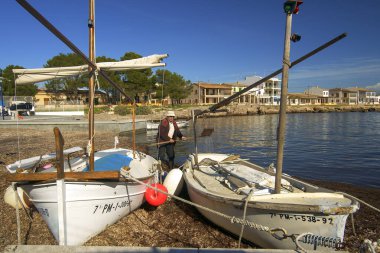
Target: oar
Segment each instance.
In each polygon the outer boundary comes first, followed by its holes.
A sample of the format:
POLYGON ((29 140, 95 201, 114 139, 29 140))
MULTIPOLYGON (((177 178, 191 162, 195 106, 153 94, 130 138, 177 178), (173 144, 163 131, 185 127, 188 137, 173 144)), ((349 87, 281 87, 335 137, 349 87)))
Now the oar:
MULTIPOLYGON (((166 141, 162 142, 157 142, 159 143, 155 142, 157 143, 148 144, 148 146, 161 145, 171 143, 170 141, 166 141)), ((193 139, 193 137, 186 137, 186 140, 180 140, 182 139, 177 140, 176 139, 173 143, 181 141, 182 142, 193 139)))

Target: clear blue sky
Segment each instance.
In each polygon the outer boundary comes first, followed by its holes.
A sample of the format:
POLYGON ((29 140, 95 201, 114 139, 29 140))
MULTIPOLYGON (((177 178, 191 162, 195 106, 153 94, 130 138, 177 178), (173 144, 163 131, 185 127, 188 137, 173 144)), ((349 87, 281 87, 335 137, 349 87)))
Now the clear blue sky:
MULTIPOLYGON (((182 75, 186 80, 217 83, 238 81, 249 75, 265 76, 280 68, 282 62, 286 15, 283 11, 283 0, 160 0, 96 0, 96 40, 97 56, 106 56, 118 59, 126 52, 132 51, 144 56, 156 53, 167 53, 171 56, 166 61, 167 69, 182 75)), ((364 87, 380 85, 380 0, 305 0, 298 15, 293 15, 292 32, 302 35, 301 41, 291 44, 291 60, 298 58, 345 31, 349 35, 341 41, 293 68, 289 75, 289 90, 293 92, 302 91, 309 86, 318 85, 325 88, 355 86, 364 87)), ((69 49, 28 13, 15 0, 1 0, 0 22, 1 26, 0 51, 0 68, 5 68, 8 64, 20 65, 26 68, 41 68, 47 60, 60 53, 70 53, 69 49)), ((88 0, 28 0, 31 4, 84 52, 88 53, 88 32, 87 28, 88 0)))

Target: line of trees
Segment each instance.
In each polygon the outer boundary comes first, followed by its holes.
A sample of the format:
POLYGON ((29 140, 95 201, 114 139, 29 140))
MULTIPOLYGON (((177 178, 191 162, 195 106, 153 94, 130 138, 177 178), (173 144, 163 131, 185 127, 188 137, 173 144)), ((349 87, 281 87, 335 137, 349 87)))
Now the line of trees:
POLYGON ((2 83, 3 87, 3 96, 16 96, 14 95, 21 96, 33 96, 37 93, 38 89, 37 85, 19 85, 16 91, 15 87, 14 76, 12 69, 20 69, 24 68, 22 66, 14 65, 8 65, 3 71, 2 77, 3 77, 2 83))
MULTIPOLYGON (((156 98, 160 99, 168 96, 172 99, 173 103, 179 103, 179 100, 185 98, 190 94, 191 88, 191 81, 183 79, 183 76, 165 69, 159 69, 154 72, 149 68, 144 70, 133 70, 125 72, 107 72, 108 76, 115 82, 125 89, 130 98, 134 98, 138 94, 151 99, 152 94, 156 94, 156 98)), ((88 75, 75 76, 76 77, 47 81, 44 85, 46 89, 54 94, 58 94, 64 92, 70 99, 75 100, 78 98, 78 88, 88 87, 88 75)), ((3 86, 4 96, 34 96, 38 91, 38 87, 36 84, 32 85, 19 85, 15 95, 14 78, 12 69, 25 67, 14 65, 8 65, 3 71, 3 86)), ((58 67, 77 66, 86 64, 80 57, 73 53, 65 54, 62 53, 48 60, 44 67, 58 67)), ((105 80, 100 76, 98 76, 99 88, 105 92, 107 97, 108 103, 115 103, 119 102, 120 96, 119 92, 105 80)), ((119 60, 129 60, 143 57, 135 52, 126 52, 119 60)), ((111 58, 104 56, 100 56, 96 58, 96 62, 114 62, 118 60, 111 58)))

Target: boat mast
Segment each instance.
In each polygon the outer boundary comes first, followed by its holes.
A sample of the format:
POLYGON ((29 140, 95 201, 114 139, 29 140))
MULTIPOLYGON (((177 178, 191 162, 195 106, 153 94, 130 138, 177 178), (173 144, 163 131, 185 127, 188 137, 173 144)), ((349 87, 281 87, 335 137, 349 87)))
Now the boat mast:
POLYGON ((280 110, 277 137, 277 162, 276 171, 275 192, 280 194, 281 187, 281 183, 283 160, 283 154, 285 138, 286 126, 286 110, 287 104, 288 82, 288 74, 290 62, 290 38, 292 15, 287 13, 285 39, 283 60, 282 76, 281 93, 280 106, 280 110))
POLYGON ((302 4, 302 0, 287 0, 284 5, 284 10, 286 14, 286 23, 284 45, 283 62, 282 73, 281 92, 280 107, 278 128, 277 137, 277 163, 276 167, 275 188, 275 193, 280 193, 281 189, 281 184, 283 161, 283 155, 285 139, 286 127, 286 111, 287 105, 288 83, 288 73, 291 66, 290 59, 290 43, 292 20, 292 14, 298 14, 298 5, 302 4))
MULTIPOLYGON (((94 91, 94 73, 95 69, 93 69, 89 64, 89 70, 90 74, 89 81, 89 113, 88 117, 89 123, 89 170, 94 172, 94 91)), ((94 0, 89 0, 89 17, 88 21, 89 35, 89 58, 91 62, 95 64, 95 50, 94 35, 95 31, 94 10, 94 0)))

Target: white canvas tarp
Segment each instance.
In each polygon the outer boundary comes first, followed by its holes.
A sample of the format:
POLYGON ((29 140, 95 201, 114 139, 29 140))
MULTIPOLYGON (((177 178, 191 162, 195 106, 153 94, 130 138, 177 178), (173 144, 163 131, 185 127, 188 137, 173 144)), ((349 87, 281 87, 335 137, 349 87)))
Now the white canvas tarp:
MULTIPOLYGON (((48 68, 30 69, 13 69, 13 73, 17 74, 16 83, 17 85, 37 83, 39 82, 62 78, 74 76, 88 73, 89 71, 88 65, 81 65, 83 66, 63 67, 48 68)), ((161 60, 169 56, 166 54, 158 55, 153 55, 136 59, 116 62, 106 62, 96 63, 97 68, 102 70, 111 71, 122 71, 142 69, 165 66, 165 63, 162 63, 161 60)))

